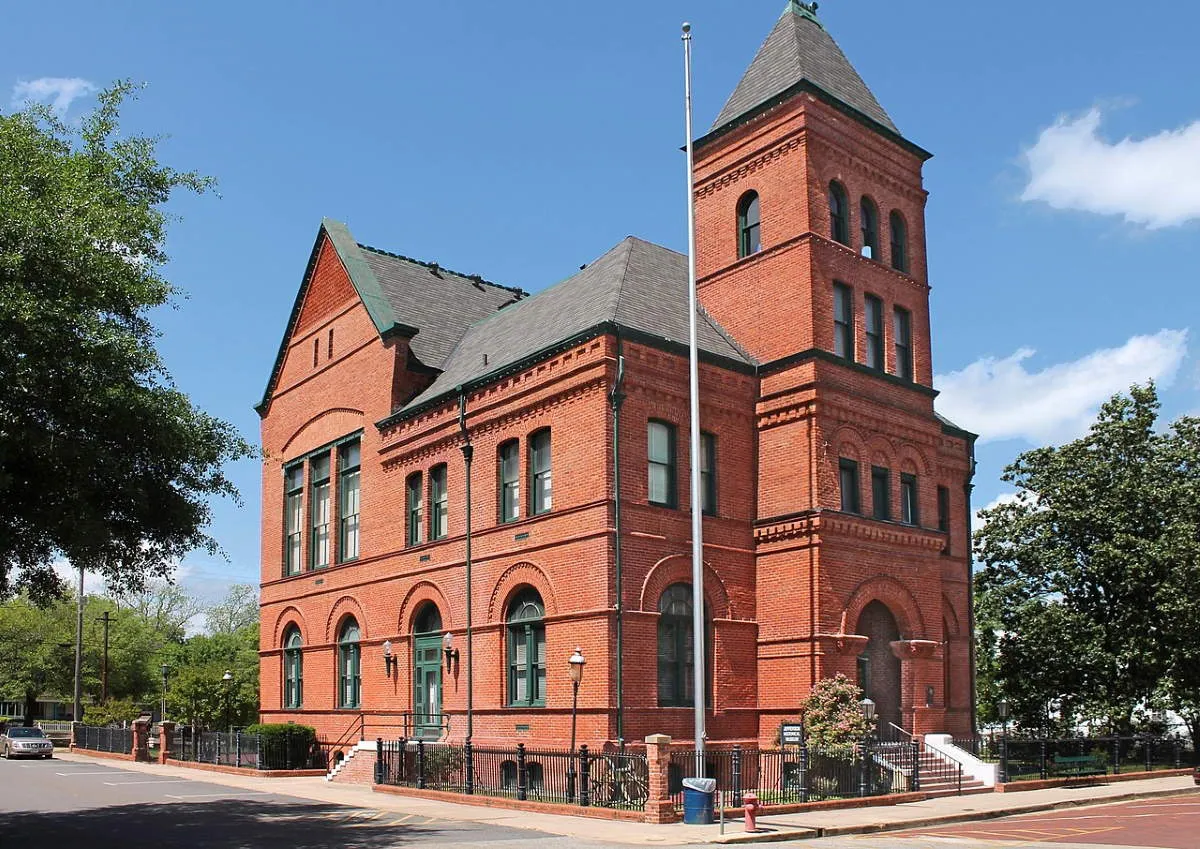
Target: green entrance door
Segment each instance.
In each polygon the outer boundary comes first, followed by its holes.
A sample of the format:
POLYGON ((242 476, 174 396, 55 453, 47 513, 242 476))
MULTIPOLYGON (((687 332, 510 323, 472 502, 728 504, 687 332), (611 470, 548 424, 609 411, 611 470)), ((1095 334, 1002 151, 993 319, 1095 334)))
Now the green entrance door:
POLYGON ((426 739, 437 739, 441 737, 443 725, 442 708, 442 642, 440 613, 435 605, 429 603, 420 610, 414 624, 414 644, 413 704, 415 737, 426 739))

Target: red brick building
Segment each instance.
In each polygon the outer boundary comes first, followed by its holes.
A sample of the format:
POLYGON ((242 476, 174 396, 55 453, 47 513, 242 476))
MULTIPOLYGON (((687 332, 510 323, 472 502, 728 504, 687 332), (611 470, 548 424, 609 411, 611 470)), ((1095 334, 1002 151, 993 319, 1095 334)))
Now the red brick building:
POLYGON ((934 413, 922 171, 929 154, 903 137, 806 3, 791 2, 696 152, 706 619, 710 681, 692 682, 687 353, 687 264, 684 255, 631 237, 567 280, 535 296, 356 243, 342 223, 323 221, 261 406, 263 447, 262 717, 307 723, 334 737, 363 720, 367 737, 417 733, 461 739, 467 733, 468 665, 473 669, 471 716, 475 741, 566 742, 573 699, 567 660, 578 646, 588 661, 579 696, 579 739, 590 744, 660 732, 688 739, 697 690, 707 699, 711 740, 770 741, 817 680, 840 672, 865 684, 883 720, 910 730, 967 733, 972 725, 968 515, 974 437, 934 413))

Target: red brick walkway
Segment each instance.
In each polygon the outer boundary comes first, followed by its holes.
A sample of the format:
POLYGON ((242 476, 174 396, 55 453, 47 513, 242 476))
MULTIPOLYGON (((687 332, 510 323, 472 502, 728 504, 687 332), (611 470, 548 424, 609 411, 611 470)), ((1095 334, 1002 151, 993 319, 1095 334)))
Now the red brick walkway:
POLYGON ((940 837, 1030 843, 1064 843, 1103 846, 1107 845, 1149 847, 1156 849, 1195 849, 1200 846, 1200 802, 1180 797, 1130 802, 1102 807, 1046 813, 908 832, 902 836, 940 837))

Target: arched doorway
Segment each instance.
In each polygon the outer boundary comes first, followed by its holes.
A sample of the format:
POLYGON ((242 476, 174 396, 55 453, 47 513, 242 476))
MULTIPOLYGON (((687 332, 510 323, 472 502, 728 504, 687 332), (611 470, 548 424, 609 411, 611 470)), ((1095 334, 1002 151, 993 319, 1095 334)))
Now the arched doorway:
POLYGON ((886 605, 878 601, 874 601, 866 606, 859 618, 857 633, 868 637, 867 647, 859 657, 859 685, 875 703, 879 729, 882 735, 888 735, 889 722, 901 727, 901 667, 899 658, 892 652, 891 643, 900 639, 899 629, 895 618, 886 605))
POLYGON ((442 735, 442 669, 441 660, 442 638, 442 620, 437 605, 428 601, 418 611, 413 623, 413 704, 415 737, 435 740, 442 735))

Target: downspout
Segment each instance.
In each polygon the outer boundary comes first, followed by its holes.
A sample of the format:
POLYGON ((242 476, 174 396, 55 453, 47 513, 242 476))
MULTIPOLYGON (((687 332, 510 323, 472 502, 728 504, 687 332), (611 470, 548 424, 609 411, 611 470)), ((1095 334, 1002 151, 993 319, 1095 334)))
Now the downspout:
POLYGON ((975 439, 971 438, 968 443, 969 461, 969 475, 964 487, 964 493, 966 506, 965 520, 967 547, 968 637, 970 692, 970 725, 972 738, 977 732, 977 710, 976 643, 974 606, 974 582, 971 495, 974 487, 972 482, 976 469, 975 448, 975 439))
POLYGON ((621 490, 620 412, 625 396, 623 391, 624 375, 624 360, 622 352, 622 341, 618 330, 616 334, 617 354, 617 365, 615 381, 609 397, 612 413, 613 438, 612 436, 614 495, 614 560, 616 607, 616 661, 615 665, 616 683, 616 734, 619 748, 624 750, 623 647, 623 594, 622 571, 621 490))
POLYGON ((459 426, 463 441, 461 448, 464 460, 466 477, 465 488, 465 569, 466 603, 465 607, 466 623, 467 704, 467 726, 465 742, 471 743, 473 735, 473 631, 472 608, 472 551, 471 516, 472 512, 471 477, 473 449, 466 423, 466 410, 467 398, 465 388, 459 387, 460 398, 459 411, 459 426))

